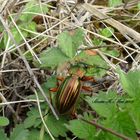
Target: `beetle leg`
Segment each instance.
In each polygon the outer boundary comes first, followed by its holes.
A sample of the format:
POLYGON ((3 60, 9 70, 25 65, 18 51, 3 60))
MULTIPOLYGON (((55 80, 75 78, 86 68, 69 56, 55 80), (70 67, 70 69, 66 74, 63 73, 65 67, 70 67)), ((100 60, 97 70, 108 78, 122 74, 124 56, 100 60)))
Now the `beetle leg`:
POLYGON ((96 50, 86 50, 86 52, 85 50, 86 54, 93 56, 97 55, 98 54, 96 50))
POLYGON ((59 76, 58 75, 57 80, 62 81, 66 78, 63 78, 65 77, 59 76))
POLYGON ((49 91, 53 92, 57 92, 58 90, 58 88, 50 88, 49 91))
POLYGON ((71 110, 71 117, 72 119, 76 119, 77 117, 76 108, 74 106, 71 110))
POLYGON ((93 91, 92 87, 88 86, 82 86, 82 89, 86 91, 92 92, 93 91))
POLYGON ((48 90, 52 92, 57 92, 58 91, 59 83, 58 81, 57 83, 57 87, 51 88, 48 90))
MULTIPOLYGON (((48 89, 52 92, 57 92, 58 90, 59 85, 60 86, 59 82, 57 82, 57 87, 52 88, 48 89)), ((62 81, 64 80, 64 77, 60 76, 59 77, 58 75, 57 80, 62 81)))
POLYGON ((83 76, 81 80, 83 81, 87 81, 96 82, 96 81, 93 77, 89 76, 83 76))

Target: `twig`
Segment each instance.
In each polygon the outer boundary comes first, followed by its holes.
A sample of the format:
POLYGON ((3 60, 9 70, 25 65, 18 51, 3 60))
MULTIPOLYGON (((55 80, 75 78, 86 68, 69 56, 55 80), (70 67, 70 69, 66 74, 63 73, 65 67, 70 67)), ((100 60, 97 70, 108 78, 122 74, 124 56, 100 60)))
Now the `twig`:
POLYGON ((78 116, 79 119, 89 124, 93 125, 98 128, 103 129, 101 130, 109 132, 118 137, 123 139, 124 140, 132 140, 132 139, 126 136, 116 132, 111 129, 103 127, 102 125, 98 124, 94 121, 90 121, 86 120, 83 118, 78 116))
POLYGON ((4 104, 2 105, 6 104, 7 106, 11 111, 14 115, 18 121, 21 120, 19 116, 17 115, 16 114, 15 110, 13 108, 6 99, 0 91, 0 99, 1 99, 3 103, 0 103, 0 105, 4 104))
POLYGON ((55 140, 55 138, 54 138, 46 124, 42 114, 39 100, 38 94, 35 88, 31 87, 31 88, 34 92, 36 96, 38 108, 40 116, 45 128, 46 128, 46 130, 50 136, 52 140, 55 140))
MULTIPOLYGON (((31 100, 27 100, 13 101, 9 101, 11 102, 7 101, 2 103, 0 103, 0 106, 13 104, 22 103, 29 102, 27 103, 32 102, 37 102, 37 100, 33 99, 29 99, 31 100)), ((44 100, 39 100, 39 102, 44 102, 44 100)), ((0 95, 1 97, 1 92, 0 95)))

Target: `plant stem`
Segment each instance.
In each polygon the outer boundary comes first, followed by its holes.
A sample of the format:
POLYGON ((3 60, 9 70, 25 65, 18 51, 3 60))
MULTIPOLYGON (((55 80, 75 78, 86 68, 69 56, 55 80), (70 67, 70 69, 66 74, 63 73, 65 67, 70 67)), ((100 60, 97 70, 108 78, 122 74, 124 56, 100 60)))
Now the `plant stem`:
POLYGON ((120 134, 116 132, 111 129, 103 127, 102 125, 98 124, 94 121, 90 121, 86 120, 83 118, 78 116, 79 119, 89 124, 93 125, 98 128, 103 129, 101 130, 109 132, 118 137, 123 139, 124 140, 132 140, 132 139, 122 134, 120 134))

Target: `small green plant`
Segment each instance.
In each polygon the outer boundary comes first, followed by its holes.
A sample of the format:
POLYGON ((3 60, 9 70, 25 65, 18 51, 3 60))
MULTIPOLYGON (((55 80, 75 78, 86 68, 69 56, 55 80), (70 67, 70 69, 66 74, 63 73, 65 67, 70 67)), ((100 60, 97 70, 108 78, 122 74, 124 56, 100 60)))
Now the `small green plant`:
POLYGON ((109 6, 112 7, 118 6, 122 4, 122 0, 109 0, 109 6))
MULTIPOLYGON (((107 68, 108 67, 105 61, 98 55, 90 55, 84 51, 78 50, 80 45, 84 44, 84 33, 82 29, 79 28, 72 32, 73 33, 66 31, 62 32, 58 37, 58 47, 54 48, 51 48, 40 53, 40 57, 39 58, 41 62, 41 64, 37 63, 36 61, 34 62, 37 67, 44 68, 49 68, 54 69, 61 65, 61 64, 66 63, 76 64, 82 62, 89 65, 98 66, 105 68, 107 68)), ((100 74, 98 72, 99 76, 101 74, 101 75, 105 74, 105 71, 102 69, 100 69, 100 74)), ((87 72, 91 74, 89 75, 95 74, 93 70, 92 68, 91 70, 87 72), (93 73, 91 72, 93 71, 93 73)), ((105 51, 109 53, 111 51, 106 50, 105 51)), ((112 52, 114 52, 113 50, 112 52)))
POLYGON ((9 124, 9 120, 5 117, 0 116, 0 126, 5 126, 9 124))
MULTIPOLYGON (((102 39, 94 37, 96 38, 93 39, 93 43, 96 47, 97 46, 101 47, 101 49, 103 52, 115 57, 118 57, 119 55, 119 51, 115 48, 111 49, 113 48, 110 49, 109 47, 106 47, 107 45, 106 41, 102 39), (102 47, 103 46, 105 47, 102 47)), ((108 27, 101 29, 99 32, 99 34, 108 38, 109 38, 113 39, 114 29, 110 27, 108 27)))

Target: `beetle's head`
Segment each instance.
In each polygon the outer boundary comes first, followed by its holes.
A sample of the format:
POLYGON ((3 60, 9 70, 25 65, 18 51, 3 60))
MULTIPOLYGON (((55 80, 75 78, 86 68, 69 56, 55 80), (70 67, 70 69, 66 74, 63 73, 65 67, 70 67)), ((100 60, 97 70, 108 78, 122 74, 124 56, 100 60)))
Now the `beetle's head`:
POLYGON ((80 78, 81 78, 85 75, 86 71, 85 67, 84 67, 80 65, 76 65, 72 66, 69 70, 70 75, 75 75, 80 78))

